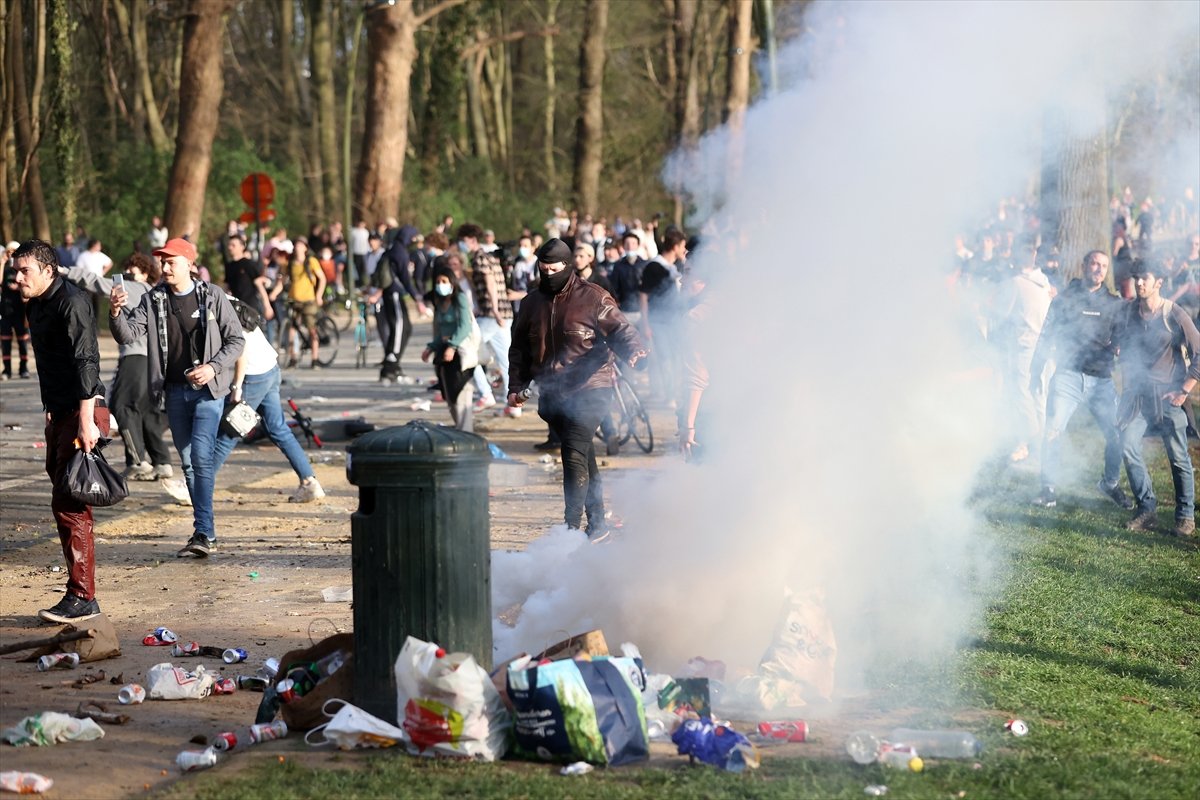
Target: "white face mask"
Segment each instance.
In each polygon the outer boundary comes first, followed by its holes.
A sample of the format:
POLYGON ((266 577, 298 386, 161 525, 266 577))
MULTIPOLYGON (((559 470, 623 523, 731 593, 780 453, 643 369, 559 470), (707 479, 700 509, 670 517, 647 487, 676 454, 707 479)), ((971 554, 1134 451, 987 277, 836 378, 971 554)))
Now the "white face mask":
POLYGON ((625 257, 630 263, 635 263, 638 259, 637 254, 633 252, 628 252, 625 257))
POLYGON ((452 285, 444 283, 435 284, 435 292, 439 295, 445 297, 450 295, 453 293, 453 289, 452 285))
POLYGON ((527 247, 521 247, 518 252, 521 259, 527 260, 531 257, 532 253, 532 249, 527 247))

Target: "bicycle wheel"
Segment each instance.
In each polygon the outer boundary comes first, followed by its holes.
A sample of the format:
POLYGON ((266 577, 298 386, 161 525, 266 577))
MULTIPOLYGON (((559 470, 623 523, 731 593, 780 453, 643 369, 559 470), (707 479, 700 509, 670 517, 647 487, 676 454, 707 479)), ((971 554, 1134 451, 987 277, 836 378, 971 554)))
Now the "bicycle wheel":
POLYGON ((356 368, 361 368, 367 366, 368 350, 367 329, 365 324, 361 319, 354 328, 354 333, 356 356, 356 368))
POLYGON ((341 331, 349 331, 359 319, 355 307, 355 303, 352 295, 348 294, 343 297, 330 300, 325 305, 327 312, 341 331))
POLYGON ((323 314, 318 317, 316 326, 319 344, 319 358, 315 360, 322 367, 331 366, 337 355, 340 337, 336 323, 327 315, 323 314))
POLYGON ((617 390, 618 402, 623 408, 626 430, 622 444, 631 436, 644 453, 649 454, 653 448, 653 434, 649 416, 629 381, 621 376, 617 383, 617 390))

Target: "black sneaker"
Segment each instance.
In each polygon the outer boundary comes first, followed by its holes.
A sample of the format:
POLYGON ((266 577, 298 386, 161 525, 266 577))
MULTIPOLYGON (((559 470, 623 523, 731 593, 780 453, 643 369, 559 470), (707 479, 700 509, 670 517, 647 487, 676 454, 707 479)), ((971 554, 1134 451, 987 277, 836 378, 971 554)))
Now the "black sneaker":
POLYGON ((100 608, 96 599, 86 600, 68 592, 55 606, 49 609, 40 610, 37 615, 42 621, 50 623, 69 623, 90 618, 100 613, 100 608))
POLYGON ((1136 504, 1125 493, 1121 488, 1119 484, 1109 487, 1101 479, 1096 485, 1097 489, 1112 500, 1118 506, 1126 510, 1133 510, 1136 504))
POLYGON ((1141 507, 1130 521, 1126 525, 1126 529, 1133 531, 1151 532, 1155 530, 1157 522, 1156 509, 1141 507))
POLYGON ((199 558, 207 558, 215 549, 215 541, 209 539, 203 535, 198 533, 194 533, 185 546, 178 551, 177 557, 182 558, 192 556, 199 558))
POLYGON ((1044 488, 1039 495, 1033 500, 1033 504, 1045 508, 1055 508, 1057 505, 1056 491, 1052 488, 1044 488))
POLYGON ((542 451, 548 451, 561 449, 561 443, 547 438, 547 440, 533 446, 535 450, 542 451))
POLYGON ((22 369, 19 373, 19 379, 31 379, 31 372, 27 369, 22 369))
POLYGON ((609 437, 606 441, 606 456, 613 457, 619 455, 620 449, 620 445, 615 434, 609 437))

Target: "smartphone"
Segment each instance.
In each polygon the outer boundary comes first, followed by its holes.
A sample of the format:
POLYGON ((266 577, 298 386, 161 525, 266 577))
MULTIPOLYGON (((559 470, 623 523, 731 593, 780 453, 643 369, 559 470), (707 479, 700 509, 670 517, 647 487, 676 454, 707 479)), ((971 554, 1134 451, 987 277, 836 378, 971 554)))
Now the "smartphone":
POLYGON ((112 281, 114 289, 124 290, 124 279, 123 274, 117 274, 113 276, 112 281))

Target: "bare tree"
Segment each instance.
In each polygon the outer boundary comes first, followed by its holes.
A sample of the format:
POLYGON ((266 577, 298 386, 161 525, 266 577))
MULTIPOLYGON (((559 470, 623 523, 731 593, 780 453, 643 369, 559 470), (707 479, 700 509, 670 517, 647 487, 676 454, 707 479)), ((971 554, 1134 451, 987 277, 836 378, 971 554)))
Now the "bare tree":
POLYGON ((725 104, 723 120, 739 130, 749 103, 750 87, 750 62, 753 48, 752 33, 753 0, 729 0, 730 5, 728 66, 725 104))
POLYGON ((584 15, 584 37, 580 53, 579 102, 576 131, 573 190, 579 213, 594 213, 598 210, 600 177, 602 166, 603 104, 603 84, 609 0, 587 0, 584 15))
MULTIPOLYGON (((20 193, 19 206, 22 199, 28 204, 31 227, 35 235, 44 239, 50 239, 50 228, 43 190, 37 149, 40 143, 40 97, 43 66, 36 63, 38 53, 44 57, 44 41, 39 48, 38 37, 44 39, 45 25, 43 20, 33 19, 35 61, 34 92, 30 94, 27 87, 24 45, 24 25, 21 2, 12 3, 9 22, 6 72, 11 75, 10 100, 15 127, 17 150, 20 161, 17 185, 20 193)), ((36 3, 34 13, 45 12, 44 4, 36 3)))
POLYGON ((79 187, 77 164, 77 151, 79 138, 78 94, 73 65, 73 49, 70 42, 73 26, 67 0, 51 0, 50 17, 50 49, 55 67, 55 83, 52 116, 54 131, 54 147, 59 169, 61 190, 60 194, 64 229, 71 230, 76 226, 77 208, 76 198, 79 187))
POLYGON ((219 121, 219 108, 224 86, 222 70, 225 16, 233 0, 190 0, 185 16, 179 90, 179 117, 174 159, 167 188, 165 224, 174 235, 199 237, 206 188, 212 160, 212 148, 219 121))
POLYGON ((330 6, 323 0, 309 0, 309 18, 311 26, 310 44, 312 84, 315 102, 314 125, 318 134, 320 177, 324 209, 333 210, 342 208, 340 185, 336 175, 337 153, 337 126, 333 74, 333 55, 330 6))
MULTIPOLYGON (((552 193, 557 192, 557 176, 554 152, 556 100, 556 79, 554 37, 546 36, 543 41, 545 83, 544 134, 543 149, 544 165, 548 190, 552 193)), ((545 27, 555 27, 558 0, 547 0, 547 9, 545 17, 545 27)))
POLYGON ((412 0, 397 0, 396 5, 371 14, 368 20, 368 59, 369 64, 364 139, 355 182, 356 214, 375 220, 398 214, 403 183, 404 162, 408 141, 410 79, 416 54, 415 37, 417 29, 446 9, 459 5, 466 0, 441 0, 420 14, 415 13, 412 0))

